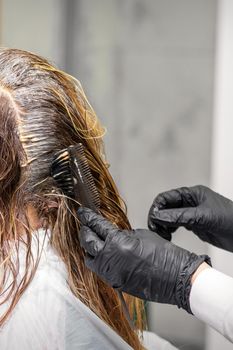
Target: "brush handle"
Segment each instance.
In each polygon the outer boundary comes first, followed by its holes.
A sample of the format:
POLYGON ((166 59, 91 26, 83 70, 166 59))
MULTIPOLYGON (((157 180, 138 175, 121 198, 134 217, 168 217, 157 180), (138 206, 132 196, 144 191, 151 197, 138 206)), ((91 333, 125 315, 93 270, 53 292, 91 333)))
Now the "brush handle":
POLYGON ((98 191, 96 187, 92 173, 85 154, 85 150, 84 146, 80 143, 75 146, 71 146, 68 148, 69 156, 69 164, 71 175, 73 179, 73 186, 74 198, 79 201, 80 205, 91 209, 97 213, 100 206, 100 200, 98 191))
POLYGON ((126 318, 130 325, 131 325, 132 329, 135 329, 135 326, 130 316, 129 311, 127 306, 122 292, 118 290, 116 290, 121 303, 124 314, 126 318))

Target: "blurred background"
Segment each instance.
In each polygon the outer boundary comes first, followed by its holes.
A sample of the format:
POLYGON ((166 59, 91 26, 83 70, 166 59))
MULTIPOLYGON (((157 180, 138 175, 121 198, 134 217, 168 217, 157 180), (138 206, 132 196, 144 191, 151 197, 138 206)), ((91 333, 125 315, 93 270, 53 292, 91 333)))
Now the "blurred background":
MULTIPOLYGON (((201 184, 209 186, 233 199, 233 95, 233 0, 31 0, 1 0, 1 45, 29 50, 42 55, 80 80, 98 116, 108 131, 105 137, 106 151, 112 174, 128 207, 129 216, 133 227, 146 227, 148 209, 154 198, 159 192, 179 186, 201 184)), ((149 328, 184 350, 207 350, 232 349, 232 345, 195 318, 172 306, 147 304, 149 328)), ((181 230, 174 235, 174 242, 198 253, 208 253, 212 258, 214 266, 220 270, 233 275, 233 255, 204 244, 187 231, 181 230)))

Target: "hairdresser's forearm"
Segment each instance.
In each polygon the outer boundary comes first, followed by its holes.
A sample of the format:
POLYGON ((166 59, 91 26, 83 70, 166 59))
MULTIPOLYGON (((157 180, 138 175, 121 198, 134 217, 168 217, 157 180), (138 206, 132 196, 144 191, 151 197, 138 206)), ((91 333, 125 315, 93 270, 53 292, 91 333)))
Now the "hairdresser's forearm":
POLYGON ((190 304, 192 312, 198 318, 215 329, 233 343, 233 278, 229 277, 205 264, 202 264, 193 276, 192 283, 192 287, 190 295, 190 304))

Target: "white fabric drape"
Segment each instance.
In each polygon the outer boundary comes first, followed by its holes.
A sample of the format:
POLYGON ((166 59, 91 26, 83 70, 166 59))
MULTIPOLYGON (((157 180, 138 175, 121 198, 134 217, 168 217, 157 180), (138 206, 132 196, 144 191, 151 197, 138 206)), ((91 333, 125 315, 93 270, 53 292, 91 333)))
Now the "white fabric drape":
MULTIPOLYGON (((45 241, 40 260, 35 276, 27 289, 16 306, 11 316, 0 332, 0 350, 82 350, 86 349, 95 350, 107 350, 111 349, 122 350, 128 350, 132 348, 106 324, 78 299, 72 294, 66 282, 66 271, 65 266, 61 260, 56 254, 49 244, 49 241, 43 230, 38 230, 40 249, 45 236, 45 241)), ((156 335, 146 332, 145 335, 145 344, 148 349, 159 350, 175 350, 173 346, 156 335)), ((24 269, 25 247, 20 247, 20 273, 23 273, 24 269)), ((0 313, 2 314, 8 305, 4 304, 0 306, 0 313)), ((35 240, 33 246, 34 251, 37 245, 35 240)))

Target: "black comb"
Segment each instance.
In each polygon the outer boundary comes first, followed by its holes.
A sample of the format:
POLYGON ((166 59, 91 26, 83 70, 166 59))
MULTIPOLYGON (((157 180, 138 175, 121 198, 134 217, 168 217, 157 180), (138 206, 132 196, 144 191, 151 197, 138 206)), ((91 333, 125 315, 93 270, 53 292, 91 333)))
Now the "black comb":
POLYGON ((71 146, 56 153, 52 163, 51 170, 51 174, 57 183, 57 184, 67 196, 74 199, 80 203, 80 205, 84 206, 93 210, 97 212, 100 206, 100 201, 98 192, 95 185, 94 181, 85 153, 84 146, 80 143, 74 146, 71 146))

